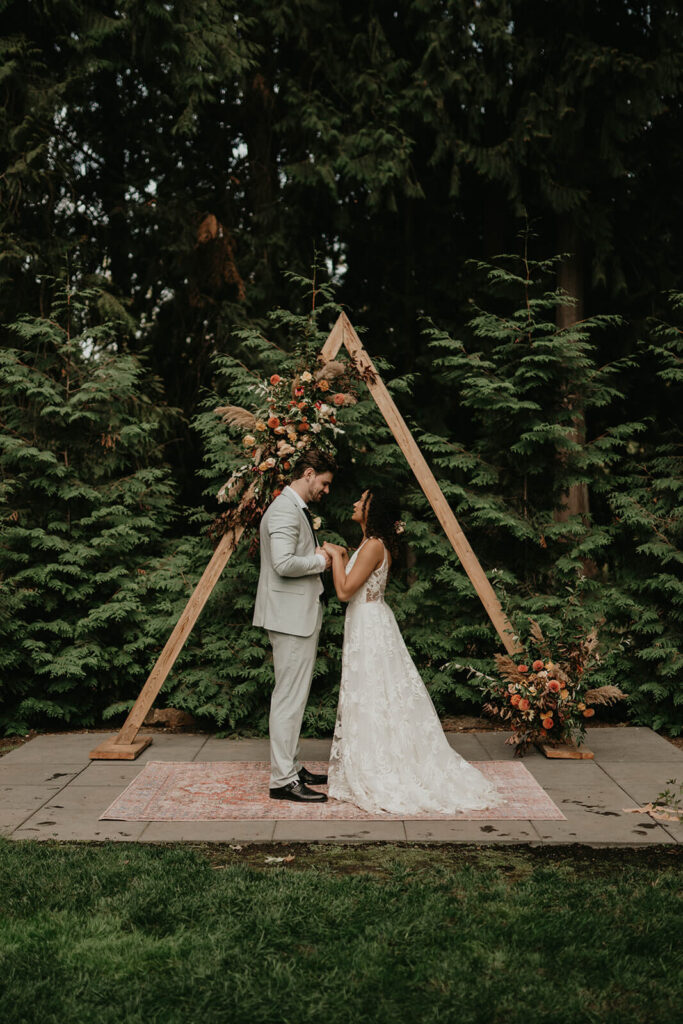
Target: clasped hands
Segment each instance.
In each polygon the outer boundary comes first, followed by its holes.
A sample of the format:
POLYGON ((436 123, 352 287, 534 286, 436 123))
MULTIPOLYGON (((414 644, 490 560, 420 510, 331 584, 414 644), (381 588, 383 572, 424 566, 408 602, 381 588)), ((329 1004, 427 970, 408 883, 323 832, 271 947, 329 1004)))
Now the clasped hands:
POLYGON ((325 541, 322 547, 316 547, 316 554, 325 556, 326 562, 326 568, 330 567, 334 558, 339 557, 345 560, 348 556, 347 550, 342 546, 325 541))

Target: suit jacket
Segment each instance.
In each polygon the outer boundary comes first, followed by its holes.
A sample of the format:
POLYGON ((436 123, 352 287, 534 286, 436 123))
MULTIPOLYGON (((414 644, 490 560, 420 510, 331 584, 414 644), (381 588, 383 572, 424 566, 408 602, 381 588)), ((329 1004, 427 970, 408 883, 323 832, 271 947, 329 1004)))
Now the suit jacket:
POLYGON ((267 629, 303 637, 310 636, 316 628, 319 605, 321 565, 315 550, 316 544, 313 533, 304 511, 291 494, 284 491, 270 505, 263 516, 260 527, 260 574, 252 623, 267 629))

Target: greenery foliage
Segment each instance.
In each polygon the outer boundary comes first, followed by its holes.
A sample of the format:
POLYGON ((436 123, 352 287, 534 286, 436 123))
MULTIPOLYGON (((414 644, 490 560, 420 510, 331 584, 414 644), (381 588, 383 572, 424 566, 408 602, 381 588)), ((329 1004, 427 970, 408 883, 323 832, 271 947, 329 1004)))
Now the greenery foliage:
POLYGON ((683 994, 676 937, 680 919, 680 864, 671 848, 629 850, 531 849, 432 844, 428 854, 419 845, 294 844, 287 864, 269 862, 267 845, 114 842, 82 843, 25 842, 0 838, 0 958, 5 996, 3 1019, 8 1024, 39 1020, 96 1020, 104 1024, 137 1024, 158 1020, 178 1024, 238 1022, 294 1019, 301 1024, 341 1024, 371 1016, 377 1024, 439 1024, 456 1019, 464 1024, 572 1024, 577 1021, 624 1024, 674 1019, 683 994))
POLYGON ((54 303, 49 318, 20 317, 10 335, 18 347, 0 348, 0 500, 4 516, 0 554, 0 660, 3 682, 0 692, 0 721, 7 733, 49 721, 79 726, 97 724, 111 699, 135 691, 149 659, 144 596, 151 589, 146 577, 171 517, 173 487, 160 446, 170 412, 154 402, 158 387, 136 357, 112 350, 116 325, 91 323, 89 298, 68 292, 54 303))
MULTIPOLYGON (((0 43, 0 307, 2 368, 1 723, 8 732, 56 721, 87 725, 119 717, 130 705, 212 552, 207 530, 217 513, 216 493, 239 462, 214 406, 247 401, 254 378, 287 369, 302 337, 314 355, 341 307, 367 332, 367 343, 511 618, 522 634, 532 616, 548 636, 584 636, 597 625, 602 649, 595 685, 617 685, 627 693, 631 721, 681 730, 680 450, 679 411, 683 202, 677 174, 683 158, 683 17, 675 6, 533 0, 403 0, 395 5, 257 0, 246 13, 235 1, 148 3, 77 0, 31 5, 5 0, 0 43), (579 485, 590 499, 586 513, 567 516, 564 496, 579 485), (520 245, 517 231, 525 215, 535 231, 520 245), (313 284, 301 285, 317 262, 313 284)), ((466 577, 370 398, 361 387, 358 406, 344 410, 343 467, 323 516, 328 537, 354 543, 347 510, 365 484, 377 480, 402 494, 409 560, 393 577, 389 597, 439 711, 480 707, 480 688, 466 667, 487 673, 498 642, 466 577)), ((249 626, 256 568, 246 542, 229 564, 161 695, 224 729, 264 729, 271 680, 266 637, 249 626)), ((305 728, 328 731, 334 715, 343 611, 334 602, 327 615, 305 728)))

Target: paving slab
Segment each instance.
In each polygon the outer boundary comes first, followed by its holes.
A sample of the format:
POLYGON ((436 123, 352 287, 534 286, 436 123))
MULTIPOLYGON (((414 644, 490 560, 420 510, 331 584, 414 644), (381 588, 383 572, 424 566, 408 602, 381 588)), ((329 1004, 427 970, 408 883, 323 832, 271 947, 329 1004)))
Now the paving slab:
POLYGON ((232 820, 228 821, 155 822, 149 822, 138 840, 144 842, 180 842, 180 841, 237 843, 272 842, 276 821, 232 820))
POLYGON ((489 755, 486 749, 480 741, 476 734, 469 734, 447 733, 447 739, 450 745, 456 752, 469 761, 489 760, 489 755))
POLYGON ((34 737, 28 742, 4 755, 0 760, 2 766, 25 764, 75 764, 84 765, 88 763, 90 750, 112 734, 109 730, 100 732, 47 734, 34 737))
MULTIPOLYGON (((144 762, 136 761, 131 762, 121 761, 90 761, 81 771, 77 773, 69 784, 70 789, 86 786, 110 786, 121 791, 140 774, 144 767, 144 762)), ((176 760, 169 758, 158 758, 162 760, 176 760)))
POLYGON ((114 799, 116 791, 113 787, 85 787, 77 788, 67 787, 56 794, 50 794, 47 801, 38 812, 33 814, 12 834, 12 838, 21 839, 97 840, 118 840, 129 841, 139 838, 149 822, 98 821, 99 816, 114 799))
MULTIPOLYGON (((628 814, 624 809, 654 800, 671 778, 683 779, 683 751, 645 727, 609 727, 588 729, 586 744, 596 755, 594 760, 549 760, 533 747, 522 762, 567 817, 567 821, 386 821, 306 821, 102 822, 98 816, 150 761, 269 761, 268 739, 221 739, 207 734, 150 732, 153 742, 136 761, 89 761, 89 751, 112 732, 42 734, 0 758, 0 833, 17 839, 110 840, 153 842, 204 841, 228 842, 315 841, 361 842, 386 841, 564 844, 648 846, 683 843, 683 825, 675 822, 659 823, 646 814, 628 814)), ((515 750, 505 742, 509 733, 484 731, 476 733, 446 733, 450 745, 469 761, 513 759, 515 750)), ((331 739, 303 739, 300 752, 305 763, 328 760, 331 739)))
MULTIPOLYGON (((484 750, 488 758, 495 760, 513 760, 516 756, 514 747, 506 742, 510 736, 510 732, 495 731, 497 732, 482 732, 475 734, 481 746, 484 750)), ((527 762, 537 759, 546 759, 535 747, 530 747, 523 760, 527 762)))
POLYGON ((291 819, 277 821, 273 835, 273 841, 299 841, 303 842, 328 841, 359 842, 388 841, 405 841, 407 837, 403 820, 378 820, 374 821, 364 820, 345 821, 299 820, 291 819))
POLYGON ((538 843, 538 837, 528 821, 518 820, 465 820, 451 821, 443 819, 435 820, 405 820, 406 837, 408 841, 421 842, 504 843, 538 843))
POLYGON ((3 756, 0 760, 0 789, 7 787, 30 786, 40 786, 49 790, 61 789, 65 785, 74 781, 84 769, 79 764, 57 764, 46 762, 35 763, 31 762, 9 763, 5 764, 7 758, 3 756))
POLYGON ((679 761, 683 764, 683 752, 648 727, 589 728, 586 732, 585 746, 594 752, 596 760, 634 762, 661 761, 679 761))
MULTIPOLYGON (((209 737, 201 749, 201 756, 196 756, 196 760, 204 762, 239 761, 269 761, 270 756, 268 739, 234 739, 209 737)), ((152 758, 158 760, 164 758, 152 758)))

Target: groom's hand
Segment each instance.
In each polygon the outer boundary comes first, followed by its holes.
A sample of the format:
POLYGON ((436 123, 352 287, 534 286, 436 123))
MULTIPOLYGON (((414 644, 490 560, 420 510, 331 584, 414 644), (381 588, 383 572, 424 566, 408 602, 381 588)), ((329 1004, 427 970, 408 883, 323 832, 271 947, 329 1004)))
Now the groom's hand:
POLYGON ((315 555, 322 555, 325 560, 325 568, 329 569, 332 561, 329 552, 322 547, 316 547, 315 555))

